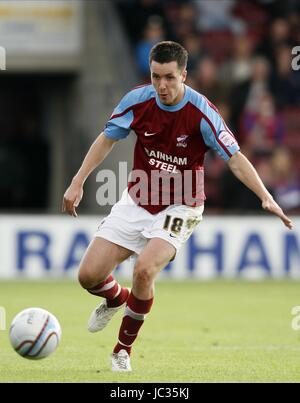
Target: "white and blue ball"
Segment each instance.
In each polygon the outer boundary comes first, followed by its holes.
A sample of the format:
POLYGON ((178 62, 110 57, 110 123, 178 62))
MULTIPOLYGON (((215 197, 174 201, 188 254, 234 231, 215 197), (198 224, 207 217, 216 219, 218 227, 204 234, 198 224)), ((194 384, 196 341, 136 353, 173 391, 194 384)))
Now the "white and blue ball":
POLYGON ((61 335, 61 327, 55 316, 46 310, 39 308, 29 308, 20 312, 13 320, 10 327, 10 339, 12 346, 18 354, 25 358, 38 360, 46 357, 55 351, 60 341, 61 335))

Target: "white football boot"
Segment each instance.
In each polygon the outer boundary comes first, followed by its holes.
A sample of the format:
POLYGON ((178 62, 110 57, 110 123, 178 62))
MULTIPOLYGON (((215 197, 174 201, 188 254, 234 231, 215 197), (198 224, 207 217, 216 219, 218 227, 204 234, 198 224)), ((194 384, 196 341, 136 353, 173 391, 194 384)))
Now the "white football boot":
POLYGON ((115 313, 121 309, 125 307, 127 301, 126 301, 121 305, 117 307, 109 307, 108 308, 106 299, 104 299, 104 301, 99 305, 96 308, 92 313, 89 319, 88 324, 88 331, 94 333, 103 330, 107 325, 112 318, 115 313))
POLYGON ((130 357, 126 350, 125 349, 121 349, 118 353, 113 353, 112 356, 112 371, 127 372, 133 371, 132 370, 130 363, 130 357))

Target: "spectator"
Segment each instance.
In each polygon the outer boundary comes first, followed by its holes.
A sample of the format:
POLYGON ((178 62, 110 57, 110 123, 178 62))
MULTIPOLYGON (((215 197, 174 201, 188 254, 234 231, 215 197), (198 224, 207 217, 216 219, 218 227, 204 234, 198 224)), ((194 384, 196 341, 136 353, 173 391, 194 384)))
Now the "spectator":
POLYGON ((113 0, 119 10, 121 18, 122 18, 133 44, 134 46, 140 40, 144 29, 148 21, 151 16, 155 15, 163 17, 164 5, 160 0, 113 0))
POLYGON ((187 2, 179 7, 177 18, 175 22, 172 27, 172 32, 176 40, 181 41, 187 36, 192 34, 196 29, 196 13, 194 5, 188 2, 187 2))
POLYGON ((151 16, 148 21, 143 34, 143 39, 137 43, 136 50, 136 58, 139 70, 141 74, 144 79, 149 79, 148 74, 149 76, 149 54, 152 47, 158 42, 162 41, 164 38, 164 30, 161 17, 156 16, 151 16))
POLYGON ((292 60, 292 50, 290 47, 283 45, 276 50, 276 58, 275 69, 272 74, 271 79, 271 89, 275 98, 276 98, 278 107, 282 108, 286 106, 291 106, 300 105, 300 75, 298 71, 294 71, 291 66, 292 60))
POLYGON ((238 35, 234 37, 233 48, 233 53, 232 58, 228 61, 224 63, 221 69, 221 75, 222 79, 230 82, 230 84, 237 85, 246 81, 250 79, 252 71, 253 51, 253 45, 248 35, 238 35))
POLYGON ((237 133, 239 129, 240 117, 244 110, 254 113, 257 111, 260 100, 263 95, 269 92, 270 67, 268 61, 262 57, 257 57, 253 60, 252 67, 251 79, 232 86, 230 99, 232 111, 232 120, 233 130, 237 133))
POLYGON ((196 0, 194 2, 197 7, 198 11, 198 29, 201 31, 207 31, 228 30, 232 31, 236 33, 240 33, 244 32, 245 27, 245 23, 240 19, 235 17, 232 12, 236 2, 235 0, 214 0, 200 1, 196 0))
POLYGON ((300 208, 300 182, 299 173, 294 169, 292 160, 290 152, 284 148, 277 148, 274 152, 271 162, 272 162, 273 184, 274 194, 275 200, 279 203, 281 203, 283 208, 287 211, 295 210, 300 208))
POLYGON ((183 41, 183 45, 187 50, 189 55, 187 68, 189 73, 188 77, 195 74, 196 68, 199 62, 203 56, 203 52, 201 44, 201 37, 199 34, 195 33, 191 33, 185 37, 183 41))
POLYGON ((264 154, 266 153, 270 154, 273 148, 283 143, 284 131, 283 121, 275 109, 274 100, 270 94, 264 94, 258 101, 256 110, 246 110, 243 115, 241 121, 241 128, 240 132, 244 141, 243 142, 243 148, 248 150, 248 155, 264 154))
POLYGON ((252 75, 251 79, 249 83, 248 93, 247 94, 245 107, 246 111, 257 112, 259 108, 259 104, 262 97, 264 95, 269 91, 269 86, 270 68, 269 64, 266 59, 257 57, 253 62, 252 69, 252 75))
POLYGON ((197 85, 195 89, 204 95, 214 103, 226 102, 228 90, 224 81, 222 83, 219 79, 218 75, 218 71, 216 63, 210 57, 206 56, 205 58, 198 63, 197 69, 195 75, 197 85))
POLYGON ((267 58, 272 65, 274 65, 276 58, 276 53, 278 48, 284 45, 288 46, 291 45, 290 26, 287 20, 282 18, 276 18, 271 24, 269 34, 265 40, 260 43, 257 49, 257 53, 267 58))

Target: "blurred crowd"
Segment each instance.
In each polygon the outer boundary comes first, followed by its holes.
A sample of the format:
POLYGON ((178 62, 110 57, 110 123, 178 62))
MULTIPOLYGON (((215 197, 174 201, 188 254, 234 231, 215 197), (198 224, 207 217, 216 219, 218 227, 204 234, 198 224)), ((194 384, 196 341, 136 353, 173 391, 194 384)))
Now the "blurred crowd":
MULTIPOLYGON (((162 40, 176 40, 189 51, 188 78, 186 83, 210 99, 217 107, 239 142, 243 153, 253 162, 264 182, 284 210, 290 213, 300 213, 300 60, 298 70, 292 69, 293 48, 300 45, 300 2, 296 0, 256 0, 252 1, 224 0, 120 0, 116 2, 120 16, 132 44, 132 50, 142 83, 149 80, 148 56, 152 46, 162 40)), ((211 151, 206 156, 206 182, 207 208, 210 212, 225 211, 241 211, 258 212, 261 208, 259 199, 235 179, 224 162, 211 151)))

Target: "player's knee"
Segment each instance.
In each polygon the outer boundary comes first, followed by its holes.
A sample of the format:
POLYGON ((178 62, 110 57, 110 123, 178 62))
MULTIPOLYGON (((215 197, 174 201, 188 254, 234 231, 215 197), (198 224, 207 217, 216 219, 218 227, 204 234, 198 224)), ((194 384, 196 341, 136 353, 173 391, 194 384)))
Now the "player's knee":
POLYGON ((85 289, 89 289, 95 287, 100 281, 100 280, 95 278, 95 277, 92 273, 87 270, 83 269, 85 268, 80 268, 78 275, 78 280, 81 286, 85 289))
POLYGON ((152 284, 155 274, 156 270, 154 265, 148 262, 138 260, 135 266, 134 273, 133 278, 134 276, 134 282, 140 284, 144 285, 148 285, 152 284))
POLYGON ((88 275, 82 270, 80 270, 78 274, 78 280, 81 286, 86 289, 87 288, 89 288, 89 282, 90 280, 88 275))

